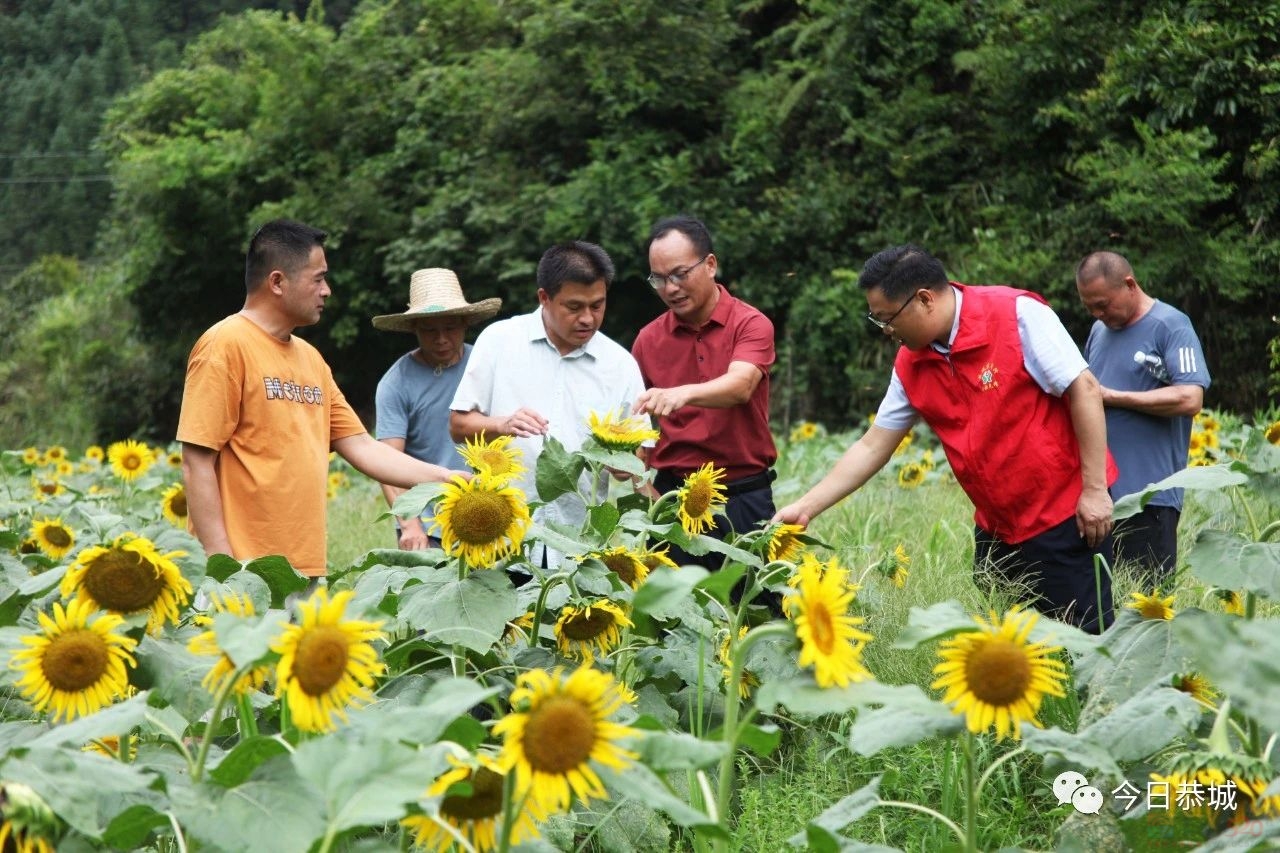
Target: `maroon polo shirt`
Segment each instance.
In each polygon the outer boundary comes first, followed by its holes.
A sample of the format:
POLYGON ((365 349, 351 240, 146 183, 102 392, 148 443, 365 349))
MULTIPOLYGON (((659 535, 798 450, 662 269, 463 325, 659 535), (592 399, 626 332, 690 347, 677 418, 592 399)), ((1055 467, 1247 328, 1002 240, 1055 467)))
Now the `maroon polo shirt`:
POLYGON ((632 353, 638 363, 646 386, 664 388, 705 382, 724 375, 733 360, 754 364, 763 374, 749 402, 729 408, 687 406, 660 420, 661 435, 650 457, 651 466, 683 476, 709 462, 726 471, 725 480, 730 482, 764 471, 775 462, 777 454, 769 424, 769 369, 775 360, 773 323, 758 310, 731 295, 722 285, 718 285, 720 297, 710 319, 699 329, 679 321, 669 309, 642 329, 633 344, 632 353))

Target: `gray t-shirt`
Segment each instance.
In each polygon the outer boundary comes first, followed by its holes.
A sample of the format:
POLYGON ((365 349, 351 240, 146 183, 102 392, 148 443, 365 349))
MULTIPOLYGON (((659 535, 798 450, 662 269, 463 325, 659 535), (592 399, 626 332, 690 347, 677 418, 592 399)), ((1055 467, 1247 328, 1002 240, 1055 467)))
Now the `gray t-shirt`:
POLYGON ((443 370, 439 374, 408 353, 397 360, 379 381, 376 393, 376 434, 377 439, 400 438, 405 439, 405 452, 410 456, 454 470, 466 470, 467 466, 458 452, 449 432, 450 405, 463 376, 473 346, 465 343, 461 361, 443 370))
MULTIPOLYGON (((1211 382, 1200 342, 1187 315, 1158 299, 1149 311, 1135 323, 1117 332, 1095 321, 1083 351, 1090 368, 1102 385, 1121 391, 1146 391, 1170 385, 1196 385, 1207 389, 1211 382), (1160 359, 1160 366, 1151 362, 1150 356, 1160 359)), ((1119 467, 1119 478, 1112 489, 1116 498, 1133 493, 1186 467, 1193 419, 1189 416, 1162 417, 1116 407, 1106 407, 1108 445, 1119 467)), ((1183 489, 1169 489, 1154 496, 1150 503, 1182 509, 1183 489)))

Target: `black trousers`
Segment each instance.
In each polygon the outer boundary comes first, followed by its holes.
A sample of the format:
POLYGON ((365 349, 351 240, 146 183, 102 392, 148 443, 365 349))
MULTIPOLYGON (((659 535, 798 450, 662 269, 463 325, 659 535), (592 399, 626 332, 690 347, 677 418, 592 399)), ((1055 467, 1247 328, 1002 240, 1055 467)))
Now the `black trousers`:
POLYGON ((974 580, 990 578, 1005 586, 1021 601, 1035 607, 1046 615, 1073 624, 1090 633, 1099 633, 1114 621, 1110 573, 1106 568, 1095 574, 1094 555, 1099 554, 1111 565, 1113 558, 1113 543, 1110 535, 1097 548, 1090 548, 1077 530, 1073 516, 1055 527, 1017 545, 1004 543, 981 528, 975 528, 974 580))
POLYGON ((1171 590, 1176 569, 1178 545, 1177 530, 1181 512, 1174 507, 1149 505, 1141 513, 1116 523, 1114 532, 1116 560, 1129 562, 1137 570, 1141 591, 1148 593, 1158 588, 1167 592, 1171 590))

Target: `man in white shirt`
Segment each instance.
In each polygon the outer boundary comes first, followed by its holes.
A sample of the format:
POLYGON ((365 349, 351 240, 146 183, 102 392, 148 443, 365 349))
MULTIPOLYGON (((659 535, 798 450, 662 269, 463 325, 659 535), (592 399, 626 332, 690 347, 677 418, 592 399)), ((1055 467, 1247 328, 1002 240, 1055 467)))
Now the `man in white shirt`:
MULTIPOLYGON (((630 352, 599 331, 604 315, 608 289, 614 277, 614 263, 600 246, 583 240, 554 245, 543 254, 537 269, 539 307, 532 312, 492 324, 479 335, 451 407, 450 433, 458 443, 482 434, 488 439, 512 435, 528 470, 511 484, 522 488, 530 501, 539 500, 535 480, 537 459, 543 449, 544 435, 556 438, 569 452, 578 449, 589 434, 588 415, 622 409, 625 415, 644 388, 639 368, 630 352)), ((585 517, 585 504, 578 495, 566 493, 534 512, 535 521, 580 525, 585 517)), ((558 564, 559 555, 549 550, 545 560, 551 568, 558 564)), ((531 556, 536 563, 543 559, 539 547, 531 556)), ((581 485, 585 491, 594 487, 588 482, 581 485)))

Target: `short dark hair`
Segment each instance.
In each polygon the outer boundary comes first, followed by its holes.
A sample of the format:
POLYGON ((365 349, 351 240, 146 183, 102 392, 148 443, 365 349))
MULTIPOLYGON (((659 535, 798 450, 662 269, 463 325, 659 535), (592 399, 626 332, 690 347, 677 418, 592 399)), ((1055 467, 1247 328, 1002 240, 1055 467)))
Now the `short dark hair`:
POLYGON ((575 240, 553 245, 544 252, 537 266, 537 286, 551 297, 555 297, 566 282, 588 285, 603 279, 607 289, 614 279, 615 269, 612 260, 604 249, 596 244, 580 240, 575 240))
POLYGON ((920 247, 913 244, 906 244, 883 250, 874 255, 865 263, 858 280, 859 287, 866 291, 879 287, 888 299, 901 299, 922 288, 940 290, 949 284, 945 269, 939 260, 920 247))
POLYGON ((698 256, 705 256, 713 253, 712 239, 709 231, 705 224, 697 218, 686 214, 680 214, 661 219, 652 227, 646 247, 646 253, 653 242, 665 236, 672 231, 678 231, 691 241, 698 256))
POLYGON ((1134 275, 1132 267, 1125 257, 1117 253, 1103 250, 1092 253, 1081 260, 1076 269, 1076 281, 1082 284, 1100 276, 1110 285, 1114 287, 1122 283, 1125 277, 1134 275))
POLYGON ((264 224, 254 234, 250 241, 245 264, 245 279, 246 291, 253 292, 273 270, 278 269, 291 274, 307 262, 314 247, 323 246, 328 233, 297 221, 286 219, 277 219, 264 224))

